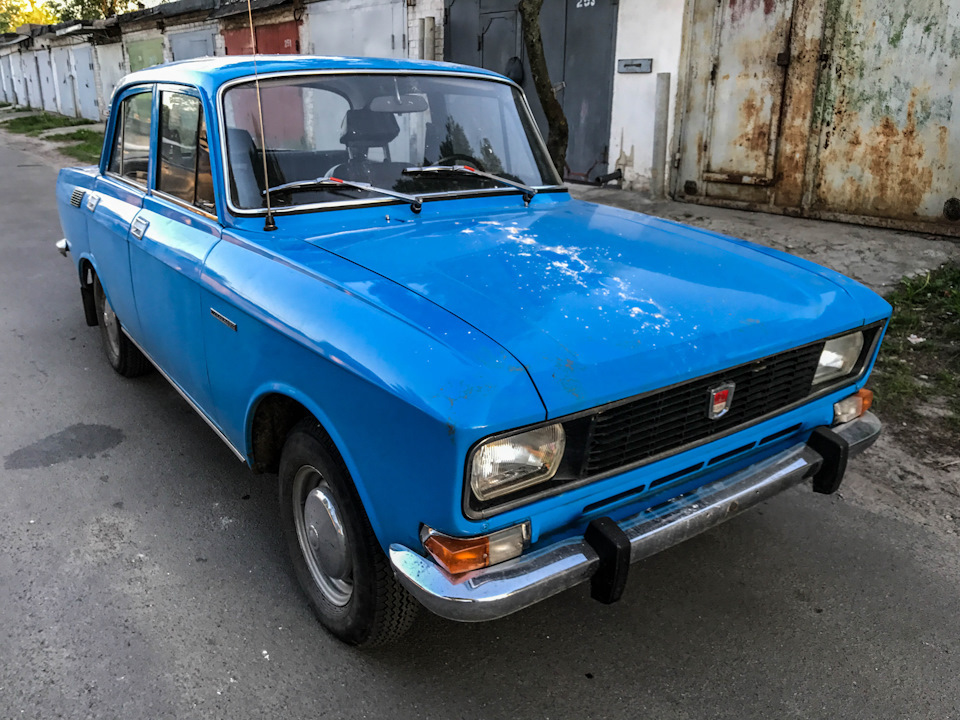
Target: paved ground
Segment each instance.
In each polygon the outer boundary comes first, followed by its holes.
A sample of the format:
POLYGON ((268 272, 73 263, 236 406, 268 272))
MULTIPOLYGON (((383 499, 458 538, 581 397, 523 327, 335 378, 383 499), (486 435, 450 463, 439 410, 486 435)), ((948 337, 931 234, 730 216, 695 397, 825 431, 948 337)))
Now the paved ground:
MULTIPOLYGON (((250 475, 158 375, 125 382, 101 358, 96 329, 84 327, 73 270, 52 248, 60 233, 54 205, 55 170, 47 160, 11 148, 30 145, 0 135, 0 404, 0 718, 372 718, 869 718, 960 718, 960 544, 956 537, 878 504, 793 490, 730 523, 636 566, 623 603, 602 608, 579 588, 500 622, 467 627, 423 615, 406 643, 365 654, 330 640, 314 621, 296 587, 278 531, 275 480, 250 475)), ((860 464, 848 475, 847 488, 873 487, 860 464)))

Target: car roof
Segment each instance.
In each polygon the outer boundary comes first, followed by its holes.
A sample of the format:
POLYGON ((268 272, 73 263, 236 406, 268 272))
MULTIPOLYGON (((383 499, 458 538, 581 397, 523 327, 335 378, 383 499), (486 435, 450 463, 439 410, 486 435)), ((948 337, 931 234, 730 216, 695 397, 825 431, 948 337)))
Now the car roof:
POLYGON ((289 55, 249 55, 226 57, 206 57, 169 63, 134 72, 124 77, 118 87, 122 88, 139 83, 154 82, 182 83, 196 86, 213 96, 222 84, 238 78, 254 76, 254 70, 260 75, 275 73, 326 70, 358 71, 431 72, 458 72, 504 80, 502 75, 482 68, 443 62, 390 58, 289 55))

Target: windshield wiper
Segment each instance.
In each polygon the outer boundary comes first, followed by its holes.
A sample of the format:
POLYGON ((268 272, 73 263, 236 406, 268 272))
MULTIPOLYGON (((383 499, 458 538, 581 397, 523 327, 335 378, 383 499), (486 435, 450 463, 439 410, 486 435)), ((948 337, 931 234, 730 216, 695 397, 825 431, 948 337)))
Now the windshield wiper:
POLYGON ((411 210, 415 213, 419 213, 422 208, 422 200, 418 197, 375 186, 369 183, 342 179, 334 177, 321 177, 310 180, 302 180, 290 182, 275 186, 261 192, 263 196, 270 194, 288 191, 308 190, 314 188, 339 188, 346 187, 373 192, 403 200, 411 204, 411 210))
POLYGON ((529 204, 533 197, 538 191, 534 188, 519 182, 465 165, 432 165, 420 167, 411 167, 401 171, 407 175, 436 174, 446 174, 469 175, 484 178, 522 191, 525 205, 529 204))

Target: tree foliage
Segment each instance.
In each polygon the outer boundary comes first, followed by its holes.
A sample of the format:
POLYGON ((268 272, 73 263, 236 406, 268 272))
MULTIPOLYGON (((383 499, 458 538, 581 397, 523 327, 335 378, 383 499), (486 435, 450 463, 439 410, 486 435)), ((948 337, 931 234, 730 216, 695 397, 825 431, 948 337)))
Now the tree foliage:
POLYGON ((37 0, 0 0, 0 32, 14 32, 20 26, 24 24, 50 24, 58 22, 58 17, 56 11, 48 5, 37 0))
POLYGON ((107 18, 119 14, 137 9, 137 0, 50 0, 51 4, 59 16, 61 21, 76 20, 91 20, 107 18))

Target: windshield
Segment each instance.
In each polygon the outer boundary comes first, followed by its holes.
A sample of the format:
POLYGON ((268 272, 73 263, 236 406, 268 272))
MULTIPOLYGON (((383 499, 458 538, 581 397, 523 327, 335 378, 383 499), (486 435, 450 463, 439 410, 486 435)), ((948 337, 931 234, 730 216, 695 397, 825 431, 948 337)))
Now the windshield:
MULTIPOLYGON (((464 165, 532 187, 554 186, 561 182, 542 147, 518 89, 504 83, 479 79, 425 75, 357 74, 271 77, 260 81, 268 181, 263 179, 263 152, 255 86, 252 81, 229 88, 223 98, 231 199, 235 208, 254 209, 266 207, 265 188, 330 177, 362 183, 410 195, 424 195, 493 189, 518 192, 493 179, 467 173, 403 173, 407 169, 440 165, 464 165)), ((287 189, 271 195, 271 205, 279 207, 384 197, 371 191, 329 182, 287 189)))

